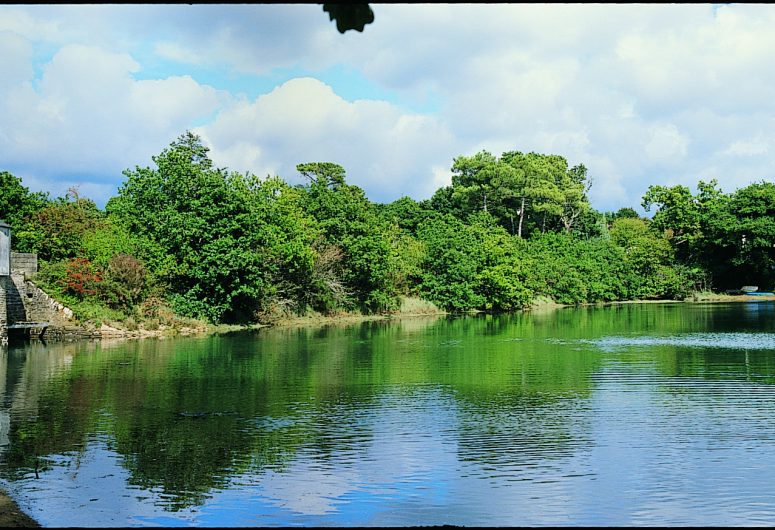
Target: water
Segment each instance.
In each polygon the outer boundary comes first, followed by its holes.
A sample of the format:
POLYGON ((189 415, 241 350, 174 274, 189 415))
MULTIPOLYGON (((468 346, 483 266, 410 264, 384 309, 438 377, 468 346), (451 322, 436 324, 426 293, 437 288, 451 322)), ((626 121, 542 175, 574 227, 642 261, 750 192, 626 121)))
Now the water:
POLYGON ((0 478, 21 506, 45 526, 413 526, 444 524, 474 526, 679 526, 775 525, 775 306, 771 301, 741 304, 635 304, 494 317, 419 318, 312 329, 273 330, 208 337, 109 343, 33 344, 10 348, 0 359, 0 478))

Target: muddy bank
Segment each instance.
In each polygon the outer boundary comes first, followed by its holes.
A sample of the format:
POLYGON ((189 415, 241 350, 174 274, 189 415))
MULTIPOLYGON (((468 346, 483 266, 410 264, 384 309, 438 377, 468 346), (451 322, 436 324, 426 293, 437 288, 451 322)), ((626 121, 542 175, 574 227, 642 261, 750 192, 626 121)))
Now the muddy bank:
POLYGON ((40 527, 40 525, 33 519, 22 511, 17 504, 4 490, 0 489, 0 527, 16 528, 19 527, 40 527))

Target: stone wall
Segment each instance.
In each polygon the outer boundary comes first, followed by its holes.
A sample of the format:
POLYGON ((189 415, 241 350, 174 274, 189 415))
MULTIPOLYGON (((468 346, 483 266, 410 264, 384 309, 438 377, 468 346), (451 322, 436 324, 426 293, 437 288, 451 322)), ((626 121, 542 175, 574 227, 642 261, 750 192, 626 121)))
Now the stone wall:
MULTIPOLYGON (((67 340, 99 337, 99 332, 83 329, 74 324, 72 311, 49 296, 23 275, 15 272, 9 277, 5 277, 5 290, 4 297, 6 322, 10 325, 21 322, 44 322, 49 325, 41 336, 40 329, 22 330, 11 330, 13 335, 39 336, 44 339, 67 340)), ((2 330, 6 330, 5 324, 2 330)))
POLYGON ((11 277, 6 277, 6 285, 5 292, 7 323, 10 325, 19 322, 28 320, 26 317, 26 310, 23 299, 18 287, 24 283, 24 277, 12 273, 11 277))
POLYGON ((102 333, 98 330, 90 330, 76 326, 52 326, 47 328, 39 338, 44 340, 69 341, 89 339, 102 339, 102 333))
POLYGON ((0 344, 7 344, 9 331, 7 325, 22 322, 42 322, 49 323, 41 335, 41 329, 10 330, 13 335, 35 336, 47 340, 69 340, 98 339, 102 337, 100 330, 92 330, 77 326, 74 322, 72 311, 49 296, 30 280, 37 271, 37 254, 11 253, 11 276, 0 276, 0 344))
POLYGON ((21 253, 11 252, 11 273, 22 274, 28 277, 32 277, 38 270, 37 253, 21 253))
POLYGON ((23 321, 48 322, 52 325, 63 326, 72 325, 73 314, 71 310, 55 300, 39 288, 30 280, 19 274, 12 274, 9 292, 6 296, 8 304, 9 323, 23 321))

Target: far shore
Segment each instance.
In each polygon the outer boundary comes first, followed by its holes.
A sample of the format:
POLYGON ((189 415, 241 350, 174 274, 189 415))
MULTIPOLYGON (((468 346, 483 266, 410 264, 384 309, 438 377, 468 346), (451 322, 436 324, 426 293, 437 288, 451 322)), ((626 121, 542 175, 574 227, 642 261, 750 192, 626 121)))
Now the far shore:
MULTIPOLYGON (((241 325, 214 325, 203 323, 199 326, 187 327, 180 329, 167 328, 163 326, 156 330, 125 330, 103 324, 101 328, 102 340, 117 339, 129 339, 162 338, 221 334, 242 331, 272 328, 286 328, 329 325, 344 325, 363 322, 395 320, 403 318, 408 318, 458 315, 444 311, 428 303, 420 310, 400 310, 396 312, 369 315, 354 313, 343 313, 331 315, 318 314, 303 316, 292 316, 280 318, 270 323, 241 325)), ((560 304, 544 298, 536 300, 532 305, 522 311, 544 311, 570 307, 588 307, 633 304, 698 303, 727 303, 775 301, 775 295, 735 295, 707 292, 692 294, 685 299, 662 299, 628 300, 584 303, 577 306, 566 304, 560 304)), ((482 314, 482 311, 469 311, 460 315, 482 314)))

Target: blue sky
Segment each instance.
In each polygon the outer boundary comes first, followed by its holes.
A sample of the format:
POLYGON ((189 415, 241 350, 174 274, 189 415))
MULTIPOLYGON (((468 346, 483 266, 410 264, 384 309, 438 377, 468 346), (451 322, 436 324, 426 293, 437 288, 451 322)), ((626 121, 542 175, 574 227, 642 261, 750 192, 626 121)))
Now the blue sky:
POLYGON ((449 181, 453 158, 485 149, 495 154, 515 150, 563 155, 572 164, 585 164, 592 179, 591 201, 600 211, 638 206, 649 184, 686 185, 695 190, 698 181, 716 178, 726 192, 772 177, 775 155, 775 31, 775 6, 739 4, 372 4, 376 20, 362 32, 339 33, 319 4, 214 4, 210 5, 96 4, 92 5, 1 5, 0 19, 0 168, 21 177, 27 187, 61 196, 72 185, 101 205, 117 191, 126 168, 152 165, 151 158, 187 130, 194 130, 210 148, 215 165, 262 176, 275 173, 292 183, 300 181, 294 167, 300 162, 333 161, 346 167, 349 182, 363 187, 371 200, 387 203, 404 195, 423 200, 449 181))

